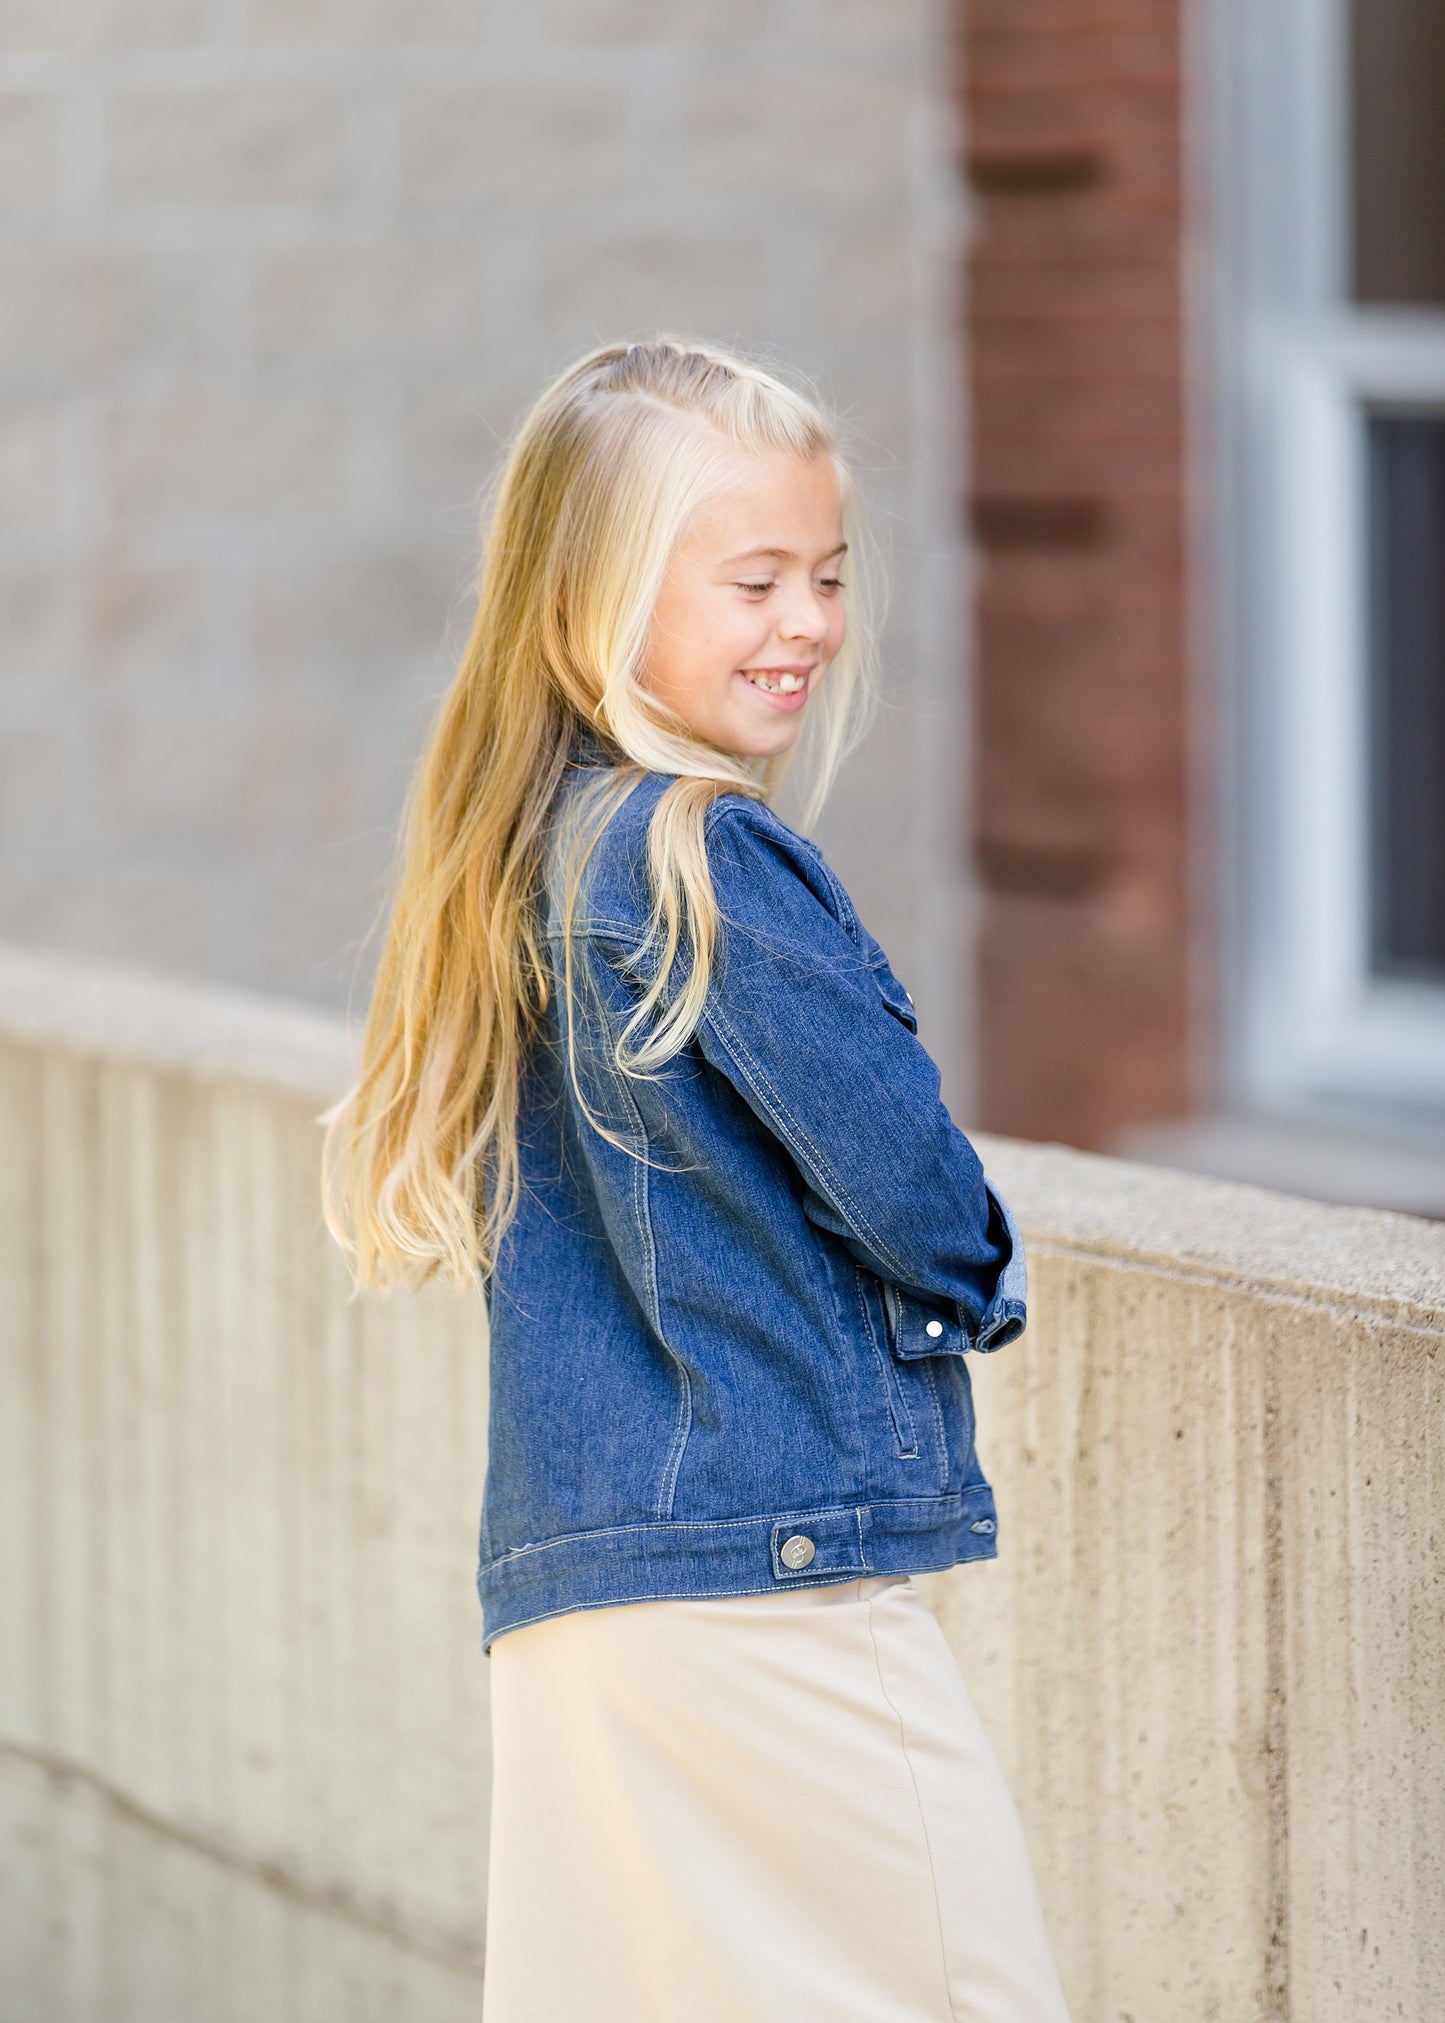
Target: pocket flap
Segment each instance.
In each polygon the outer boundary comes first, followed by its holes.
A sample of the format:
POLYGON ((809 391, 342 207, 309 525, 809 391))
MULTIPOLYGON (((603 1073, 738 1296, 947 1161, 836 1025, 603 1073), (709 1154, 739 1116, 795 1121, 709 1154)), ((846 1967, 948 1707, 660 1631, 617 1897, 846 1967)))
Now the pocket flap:
POLYGON ((885 1005, 913 1032, 917 1032, 917 1019, 910 993, 893 972, 879 950, 879 958, 874 961, 874 974, 885 1005))
POLYGON ((953 1314, 919 1299, 886 1280, 884 1286, 890 1346, 895 1356, 903 1360, 942 1355, 962 1355, 968 1346, 965 1331, 953 1314))

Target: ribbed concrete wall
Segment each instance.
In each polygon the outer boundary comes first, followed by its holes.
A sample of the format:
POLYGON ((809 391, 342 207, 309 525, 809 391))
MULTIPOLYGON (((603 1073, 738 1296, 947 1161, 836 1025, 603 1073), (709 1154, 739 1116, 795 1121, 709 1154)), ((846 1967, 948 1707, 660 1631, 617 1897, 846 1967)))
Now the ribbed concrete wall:
POLYGON ((1031 1328, 1008 1352, 974 1365, 982 1459, 1001 1501, 1000 1560, 931 1583, 934 1599, 1016 1782, 1079 2017, 1098 2023, 1291 2018, 1293 2023, 1445 2016, 1445 1588, 1439 1565, 1445 1498, 1445 1226, 1381 1212, 1340 1209, 1053 1148, 980 1138, 980 1149, 1019 1209, 1031 1245, 1031 1328))
MULTIPOLYGON (((485 1343, 479 1304, 443 1297, 352 1304, 316 1208, 314 1100, 228 1074, 243 1057, 260 1063, 258 1027, 219 1014, 194 1032, 217 1078, 17 1045, 0 1046, 0 1142, 4 1143, 0 1278, 4 1365, 0 1478, 7 1573, 0 1626, 1 2014, 7 2023, 338 2023, 474 2018, 483 1936, 487 1706, 471 1554, 484 1461, 485 1343)), ((333 1037, 287 1014, 276 1069, 293 1086, 333 1037)))
MULTIPOLYGON (((451 1295, 351 1304, 315 1207, 315 1110, 342 1070, 340 1032, 320 1017, 40 959, 0 958, 0 1286, 5 1579, 0 1627, 0 2013, 7 2023, 287 2023, 475 2017, 483 1942, 487 1689, 471 1578, 486 1407, 480 1307, 451 1295)), ((1061 1150, 980 1141, 1032 1239, 1033 1323, 1021 1342, 975 1366, 982 1457, 1000 1492, 1001 1558, 927 1583, 1019 1794, 1077 2023, 1321 2023, 1445 2014, 1445 1633, 1440 1584, 1445 1229, 1402 1217, 1333 1209, 1061 1150)))

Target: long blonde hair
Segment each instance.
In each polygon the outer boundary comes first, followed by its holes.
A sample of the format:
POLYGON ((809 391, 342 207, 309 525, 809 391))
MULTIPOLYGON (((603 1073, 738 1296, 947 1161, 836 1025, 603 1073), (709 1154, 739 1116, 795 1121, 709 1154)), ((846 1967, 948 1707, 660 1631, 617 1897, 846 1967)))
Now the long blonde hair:
POLYGON ((858 525, 856 488, 823 405, 747 357, 663 334, 643 343, 602 345, 565 370, 542 392, 510 444, 494 485, 474 624, 407 796, 397 871, 353 1086, 323 1115, 322 1213, 350 1263, 354 1289, 419 1288, 436 1274, 461 1287, 490 1272, 520 1196, 517 1114, 521 1067, 552 990, 540 927, 544 833, 579 717, 593 724, 623 755, 583 796, 567 857, 563 992, 570 998, 571 921, 584 865, 611 814, 647 771, 675 775, 650 816, 647 851, 653 906, 643 946, 656 956, 655 977, 624 1038, 658 1006, 679 949, 689 958, 686 985, 651 1035, 618 1063, 630 1074, 651 1074, 690 1040, 706 998, 719 919, 702 836, 707 806, 723 791, 769 798, 787 773, 792 753, 760 761, 706 745, 640 679, 652 611, 675 544, 693 512, 719 486, 729 446, 831 455, 839 474, 850 553, 847 636, 812 707, 805 741, 813 777, 801 818, 810 824, 875 702, 866 530, 858 525))

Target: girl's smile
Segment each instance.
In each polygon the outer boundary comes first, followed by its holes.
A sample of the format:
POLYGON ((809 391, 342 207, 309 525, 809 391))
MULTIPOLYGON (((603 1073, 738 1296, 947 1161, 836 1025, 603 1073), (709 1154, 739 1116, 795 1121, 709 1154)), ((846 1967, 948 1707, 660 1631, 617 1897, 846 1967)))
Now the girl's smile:
POLYGON ((814 670, 815 663, 811 665, 738 670, 740 674, 756 692, 763 696, 769 706, 781 709, 800 709, 807 700, 810 676, 814 670))

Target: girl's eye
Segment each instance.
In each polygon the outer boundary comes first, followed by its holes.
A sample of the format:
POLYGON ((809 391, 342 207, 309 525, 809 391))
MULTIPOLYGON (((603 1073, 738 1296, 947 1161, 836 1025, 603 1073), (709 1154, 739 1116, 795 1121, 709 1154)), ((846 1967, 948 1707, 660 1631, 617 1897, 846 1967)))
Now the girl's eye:
POLYGON ((758 594, 765 593, 773 587, 772 582, 741 582, 736 586, 748 592, 758 594))
POLYGON ((836 590, 845 587, 843 579, 835 576, 820 579, 820 586, 829 590, 836 590))

